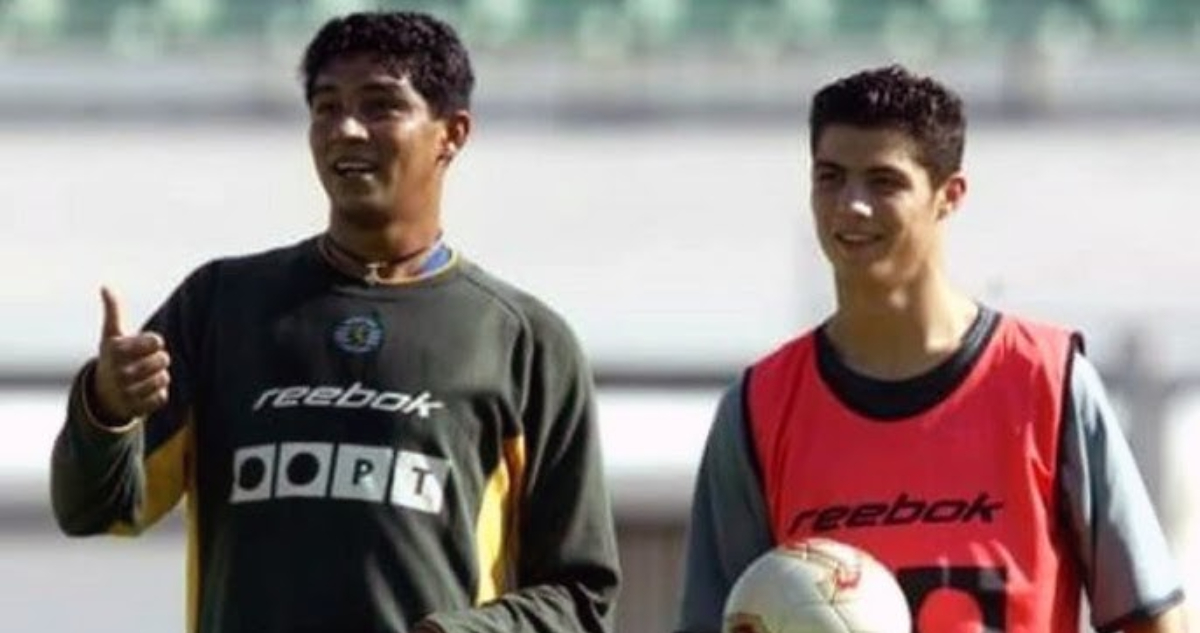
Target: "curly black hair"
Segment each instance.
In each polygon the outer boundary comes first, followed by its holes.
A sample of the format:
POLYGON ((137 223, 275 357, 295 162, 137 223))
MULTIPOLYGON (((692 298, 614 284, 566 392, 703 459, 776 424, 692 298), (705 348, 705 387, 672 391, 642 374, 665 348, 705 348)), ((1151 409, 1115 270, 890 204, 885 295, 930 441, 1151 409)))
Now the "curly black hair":
POLYGON ((444 22, 428 14, 408 11, 366 11, 329 19, 317 32, 305 50, 301 68, 306 102, 311 101, 315 78, 333 59, 362 54, 372 55, 395 71, 408 76, 416 89, 429 103, 436 116, 443 117, 455 111, 469 109, 475 80, 468 52, 453 28, 444 22))
POLYGON ((814 95, 809 115, 810 151, 815 151, 822 132, 830 125, 839 124, 868 128, 896 129, 909 135, 917 144, 919 154, 916 158, 927 170, 933 183, 938 186, 961 168, 965 142, 966 121, 962 99, 952 90, 932 78, 916 75, 902 66, 894 65, 865 70, 827 84, 814 95))

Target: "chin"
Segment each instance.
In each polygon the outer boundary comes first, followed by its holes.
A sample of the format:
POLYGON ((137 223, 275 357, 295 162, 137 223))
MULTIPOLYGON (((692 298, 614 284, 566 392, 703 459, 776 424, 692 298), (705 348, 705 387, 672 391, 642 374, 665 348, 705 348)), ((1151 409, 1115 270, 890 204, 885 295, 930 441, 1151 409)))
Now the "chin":
POLYGON ((893 286, 902 283, 894 267, 885 261, 874 261, 872 262, 843 262, 836 267, 836 274, 839 278, 853 283, 874 286, 893 286))
POLYGON ((377 201, 361 199, 349 200, 333 200, 332 207, 332 214, 338 218, 343 223, 366 229, 380 228, 390 223, 392 219, 390 211, 387 207, 377 201))

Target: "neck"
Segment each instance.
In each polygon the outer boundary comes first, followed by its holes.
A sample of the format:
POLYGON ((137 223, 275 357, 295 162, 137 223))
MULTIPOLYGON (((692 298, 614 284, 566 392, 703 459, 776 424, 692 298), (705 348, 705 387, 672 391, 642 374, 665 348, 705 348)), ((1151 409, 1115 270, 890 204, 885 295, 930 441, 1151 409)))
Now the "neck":
POLYGON ((978 306, 973 300, 954 289, 941 274, 936 272, 908 285, 886 288, 881 286, 861 287, 839 281, 837 290, 838 308, 828 322, 826 332, 844 362, 855 371, 871 377, 888 380, 909 378, 927 372, 959 350, 963 338, 978 314, 978 306))
POLYGON ((330 227, 321 239, 322 252, 328 261, 344 273, 372 284, 401 282, 419 276, 427 258, 436 250, 440 243, 441 231, 439 226, 416 227, 387 231, 363 231, 336 225, 330 227))

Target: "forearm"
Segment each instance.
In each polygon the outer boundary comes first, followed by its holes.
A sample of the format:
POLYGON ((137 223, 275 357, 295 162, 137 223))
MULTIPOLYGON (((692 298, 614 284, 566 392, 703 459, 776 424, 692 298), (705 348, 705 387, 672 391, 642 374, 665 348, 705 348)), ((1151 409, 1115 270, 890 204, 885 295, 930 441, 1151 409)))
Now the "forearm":
POLYGON ((70 535, 86 535, 106 532, 117 522, 133 523, 143 476, 140 457, 142 437, 139 424, 132 422, 122 427, 107 428, 96 419, 89 409, 87 384, 91 373, 89 365, 80 372, 72 386, 68 404, 67 419, 54 444, 51 461, 51 497, 55 516, 62 530, 70 535))
POLYGON ((430 620, 449 633, 606 633, 613 630, 614 611, 620 580, 620 571, 614 526, 598 453, 594 445, 579 452, 585 457, 568 460, 570 466, 560 468, 531 494, 517 523, 521 526, 514 550, 517 554, 510 587, 473 609, 435 614, 430 620))
POLYGON ((564 449, 563 458, 541 471, 542 476, 528 486, 528 495, 511 510, 518 512, 516 539, 513 544, 512 575, 502 574, 495 579, 504 590, 471 610, 436 614, 430 619, 448 633, 607 633, 614 629, 614 613, 620 580, 620 570, 613 519, 594 426, 589 423, 576 428, 578 434, 554 444, 564 449))
POLYGON ((1188 629, 1185 612, 1182 605, 1177 605, 1151 618, 1127 625, 1123 629, 1123 633, 1186 633, 1188 629))
POLYGON ((422 623, 421 631, 439 630, 443 633, 528 633, 553 631, 559 633, 606 633, 613 630, 614 605, 617 585, 617 575, 614 569, 592 568, 585 573, 588 577, 521 588, 505 594, 493 601, 472 609, 434 614, 422 623))
POLYGON ((723 606, 733 584, 742 572, 760 555, 774 546, 765 502, 743 411, 741 382, 726 391, 722 398, 699 465, 692 498, 683 572, 683 584, 675 630, 684 633, 715 633, 721 630, 723 606))

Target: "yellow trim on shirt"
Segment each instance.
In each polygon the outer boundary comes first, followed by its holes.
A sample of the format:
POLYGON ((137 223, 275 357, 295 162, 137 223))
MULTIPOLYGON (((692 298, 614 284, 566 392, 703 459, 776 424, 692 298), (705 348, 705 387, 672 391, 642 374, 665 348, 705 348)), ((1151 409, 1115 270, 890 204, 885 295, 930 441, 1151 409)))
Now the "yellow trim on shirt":
POLYGON ((520 500, 526 462, 524 437, 505 439, 502 446, 503 459, 487 482, 481 499, 476 532, 476 548, 480 578, 476 594, 476 604, 482 604, 498 597, 512 585, 513 566, 516 556, 520 500))

